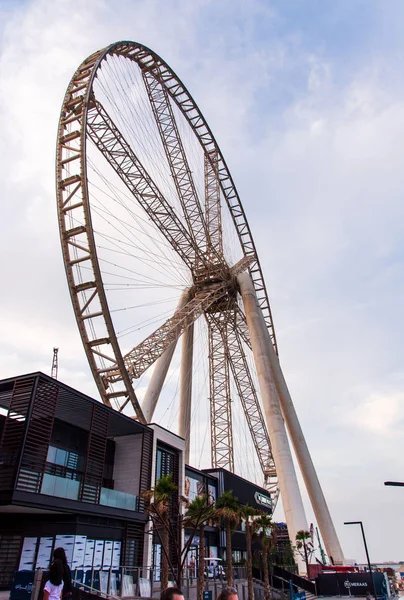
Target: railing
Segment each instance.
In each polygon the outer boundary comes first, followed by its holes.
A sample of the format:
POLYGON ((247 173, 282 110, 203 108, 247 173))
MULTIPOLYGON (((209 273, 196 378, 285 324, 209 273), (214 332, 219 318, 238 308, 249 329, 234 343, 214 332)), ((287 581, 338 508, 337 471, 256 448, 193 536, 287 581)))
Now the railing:
MULTIPOLYGON (((138 597, 147 598, 158 598, 161 590, 160 573, 158 568, 125 567, 102 569, 90 569, 86 571, 82 569, 76 569, 71 573, 75 588, 74 600, 90 600, 90 594, 108 598, 113 600, 138 597), (83 595, 77 595, 81 591, 83 595)), ((197 573, 195 568, 185 568, 182 574, 181 587, 185 600, 196 600, 197 594, 197 573)), ((210 572, 208 567, 205 572, 204 583, 204 591, 212 591, 212 597, 217 598, 223 588, 227 587, 226 577, 216 572, 210 572)), ((239 600, 247 600, 248 595, 247 588, 247 567, 235 567, 233 571, 234 584, 238 591, 239 600)), ((262 582, 254 578, 255 600, 264 600, 264 590, 262 582)), ((287 599, 287 590, 285 593, 279 592, 274 598, 283 600, 287 599)), ((175 585, 176 578, 172 572, 169 576, 170 585, 175 585)))

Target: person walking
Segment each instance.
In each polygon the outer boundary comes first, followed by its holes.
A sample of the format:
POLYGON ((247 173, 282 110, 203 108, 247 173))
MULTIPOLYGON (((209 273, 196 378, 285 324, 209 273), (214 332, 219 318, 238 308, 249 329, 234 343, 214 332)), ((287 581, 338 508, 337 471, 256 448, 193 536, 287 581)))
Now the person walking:
POLYGON ((72 590, 71 571, 69 566, 67 562, 66 554, 64 548, 60 547, 55 549, 53 553, 53 557, 54 561, 59 560, 61 561, 63 568, 63 593, 62 600, 72 600, 72 590))
POLYGON ((56 559, 51 563, 49 570, 49 578, 44 587, 43 596, 43 600, 61 600, 62 598, 64 584, 63 583, 63 565, 61 560, 56 559))

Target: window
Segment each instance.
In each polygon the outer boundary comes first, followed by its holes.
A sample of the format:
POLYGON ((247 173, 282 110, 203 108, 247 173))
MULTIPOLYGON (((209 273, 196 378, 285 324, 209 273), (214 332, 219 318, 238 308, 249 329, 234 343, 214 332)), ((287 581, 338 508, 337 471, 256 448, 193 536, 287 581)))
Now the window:
POLYGON ((173 475, 173 480, 176 481, 178 477, 178 458, 177 454, 168 450, 169 449, 157 448, 156 471, 156 482, 162 477, 171 474, 173 475))

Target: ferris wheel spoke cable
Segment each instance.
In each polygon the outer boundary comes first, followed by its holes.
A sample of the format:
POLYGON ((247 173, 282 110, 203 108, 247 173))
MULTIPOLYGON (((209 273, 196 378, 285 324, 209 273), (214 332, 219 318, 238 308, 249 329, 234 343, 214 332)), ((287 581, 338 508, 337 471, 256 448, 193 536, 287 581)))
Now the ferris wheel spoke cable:
MULTIPOLYGON (((131 243, 132 238, 126 235, 123 236, 129 241, 126 243, 149 255, 149 257, 154 257, 158 262, 166 265, 167 270, 161 273, 167 276, 168 272, 171 272, 174 277, 180 276, 185 285, 188 281, 184 275, 182 275, 180 269, 174 269, 173 265, 175 264, 173 260, 169 261, 163 256, 154 252, 143 244, 143 247, 138 244, 131 243)), ((109 225, 119 233, 119 228, 106 218, 102 213, 107 212, 108 216, 113 217, 111 212, 102 208, 93 206, 95 212, 109 225)), ((124 244, 124 241, 101 233, 98 229, 94 229, 94 233, 105 239, 115 239, 116 243, 124 244)), ((122 220, 115 217, 114 217, 123 228, 128 230, 129 225, 122 220)), ((143 256, 142 258, 138 256, 139 260, 143 262, 152 262, 151 258, 147 259, 143 256)), ((154 264, 155 270, 161 272, 161 270, 154 264)))
MULTIPOLYGON (((145 154, 150 160, 154 174, 158 174, 163 179, 165 184, 168 188, 172 187, 172 183, 161 167, 162 162, 160 157, 155 158, 152 153, 152 149, 149 149, 144 145, 142 140, 148 140, 149 142, 155 140, 154 136, 150 136, 150 124, 146 121, 144 112, 139 112, 135 103, 134 108, 134 114, 126 113, 130 104, 124 101, 125 95, 125 91, 122 86, 122 83, 117 76, 114 81, 116 92, 121 99, 122 110, 118 105, 114 98, 113 94, 109 91, 109 99, 115 107, 117 115, 121 122, 126 126, 125 130, 129 131, 136 142, 143 150, 145 154), (143 135, 137 136, 133 126, 134 121, 143 126, 143 135)), ((137 86, 133 80, 133 86, 137 86)), ((142 95, 137 96, 141 98, 142 95)))
MULTIPOLYGON (((93 210, 110 225, 118 231, 119 231, 119 229, 111 224, 102 213, 105 212, 109 215, 107 216, 113 216, 111 212, 107 209, 105 207, 95 206, 93 204, 93 210)), ((123 220, 115 218, 122 226, 123 227, 127 229, 128 224, 123 221, 123 220)), ((146 248, 145 250, 149 253, 154 254, 150 250, 146 248)), ((160 257, 159 256, 155 254, 155 257, 160 259, 160 257)), ((129 240, 132 239, 126 236, 124 236, 129 240)))

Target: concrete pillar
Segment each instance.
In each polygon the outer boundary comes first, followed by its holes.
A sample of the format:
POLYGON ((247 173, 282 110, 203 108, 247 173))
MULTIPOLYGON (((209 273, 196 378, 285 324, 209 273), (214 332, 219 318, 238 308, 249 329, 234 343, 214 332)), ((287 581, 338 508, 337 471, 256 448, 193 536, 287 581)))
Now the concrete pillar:
MULTIPOLYGON (((251 342, 267 427, 272 446, 272 450, 278 477, 283 506, 291 543, 295 543, 296 533, 300 530, 308 530, 307 522, 286 431, 275 384, 272 377, 270 360, 271 340, 261 310, 258 305, 254 287, 250 275, 245 272, 237 276, 243 301, 251 342)), ((297 552, 295 557, 298 564, 300 573, 306 573, 306 567, 302 558, 297 552)))
MULTIPOLYGON (((165 351, 156 362, 145 396, 142 403, 142 411, 147 423, 151 422, 160 395, 176 346, 176 341, 165 350, 165 351)), ((183 307, 187 302, 189 298, 189 290, 185 290, 181 295, 177 308, 177 310, 183 307)))
POLYGON ((180 396, 179 419, 179 435, 185 439, 185 452, 184 456, 185 464, 189 464, 190 452, 191 411, 192 391, 193 346, 194 336, 194 324, 192 323, 184 332, 182 336, 181 370, 180 373, 180 396))
POLYGON ((277 356, 271 344, 269 355, 272 374, 275 382, 282 411, 305 484, 324 543, 328 556, 333 558, 335 564, 344 564, 344 557, 328 507, 304 436, 277 356))

